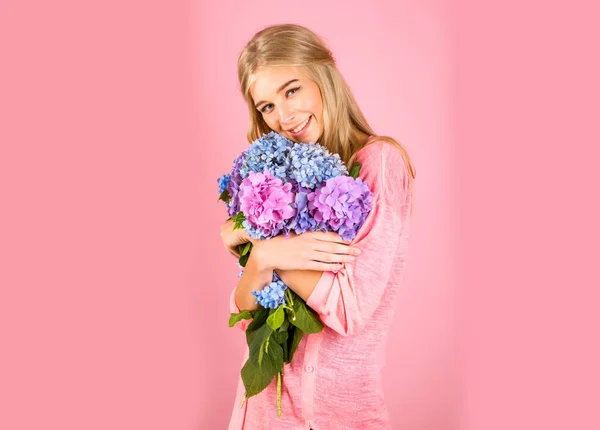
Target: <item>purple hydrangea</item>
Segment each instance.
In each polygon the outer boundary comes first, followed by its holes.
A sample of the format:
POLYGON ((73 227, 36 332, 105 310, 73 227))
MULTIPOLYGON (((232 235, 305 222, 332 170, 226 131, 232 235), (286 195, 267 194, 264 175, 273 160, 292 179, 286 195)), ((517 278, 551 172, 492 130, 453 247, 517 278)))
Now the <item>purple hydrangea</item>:
POLYGON ((288 288, 275 274, 272 282, 261 290, 255 290, 251 293, 257 298, 256 303, 266 308, 272 309, 276 309, 280 306, 285 303, 285 290, 288 288))
POLYGON ((228 191, 230 196, 230 200, 227 204, 228 212, 229 216, 232 216, 236 214, 240 211, 239 198, 239 186, 242 180, 241 173, 241 168, 244 162, 247 154, 244 152, 238 155, 234 161, 234 164, 230 176, 230 180, 227 186, 228 191))
POLYGON ((289 151, 289 160, 288 174, 290 178, 298 182, 301 186, 313 190, 321 183, 333 177, 347 174, 347 170, 343 162, 338 154, 330 154, 328 150, 320 144, 314 143, 295 143, 289 151))
POLYGON ((266 168, 263 173, 250 172, 248 177, 242 181, 242 185, 240 193, 240 210, 244 213, 246 220, 244 224, 247 228, 248 234, 252 237, 258 239, 275 236, 281 232, 285 226, 286 221, 295 216, 295 209, 291 206, 295 198, 291 183, 283 183, 281 179, 274 177, 266 168))
POLYGON ((286 181, 289 162, 289 155, 293 142, 278 133, 270 132, 255 140, 246 151, 246 158, 241 168, 240 173, 243 178, 247 178, 251 172, 260 173, 267 169, 273 176, 286 181))
POLYGON ((349 176, 339 176, 329 179, 312 193, 308 195, 308 205, 310 213, 321 227, 329 231, 334 231, 347 241, 353 239, 365 220, 372 207, 372 194, 367 184, 359 178, 355 179, 349 176))

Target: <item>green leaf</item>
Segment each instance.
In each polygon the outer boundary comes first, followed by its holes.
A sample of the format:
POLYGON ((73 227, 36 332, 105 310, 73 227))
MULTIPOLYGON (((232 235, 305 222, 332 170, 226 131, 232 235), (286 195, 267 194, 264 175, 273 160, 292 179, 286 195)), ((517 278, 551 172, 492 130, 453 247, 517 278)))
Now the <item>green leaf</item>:
POLYGON ((240 251, 240 255, 243 256, 247 254, 251 251, 253 244, 250 242, 248 242, 243 245, 239 245, 242 247, 237 249, 241 250, 240 251))
POLYGON ((287 344, 288 335, 288 331, 276 331, 278 332, 274 332, 271 336, 271 339, 278 343, 278 344, 284 346, 282 345, 287 344))
POLYGON ((245 267, 249 258, 253 245, 250 241, 246 243, 241 245, 238 245, 238 252, 240 253, 239 264, 243 267, 245 267))
POLYGON ((352 178, 356 179, 358 177, 360 170, 362 166, 360 163, 356 162, 354 162, 350 170, 349 174, 352 178))
POLYGON ((223 202, 227 203, 230 201, 231 197, 227 189, 226 189, 220 194, 219 199, 220 200, 225 201, 223 202))
POLYGON ((259 356, 261 348, 273 331, 266 323, 267 318, 269 314, 269 309, 261 307, 254 312, 254 319, 248 326, 246 330, 246 339, 249 350, 249 356, 255 366, 258 366, 259 356))
POLYGON ((265 348, 265 344, 262 344, 259 349, 258 358, 258 367, 260 367, 262 362, 262 359, 264 354, 265 348))
POLYGON ((268 318, 267 319, 267 323, 271 328, 273 330, 277 330, 283 323, 285 318, 284 309, 283 307, 278 307, 274 313, 270 314, 268 318))
POLYGON ((290 319, 290 323, 301 329, 304 333, 309 334, 317 333, 322 331, 323 325, 316 315, 313 310, 308 307, 304 301, 298 296, 294 298, 293 308, 295 313, 295 318, 290 319))
POLYGON ((229 321, 229 327, 233 327, 236 323, 242 320, 251 319, 253 318, 252 312, 249 310, 243 310, 239 313, 231 313, 231 315, 229 321))
POLYGON ((289 346, 288 348, 289 343, 286 337, 286 341, 282 344, 281 344, 283 351, 283 357, 284 363, 290 363, 291 361, 290 357, 289 356, 289 346))
POLYGON ((244 228, 242 224, 246 219, 246 218, 243 212, 239 212, 233 216, 234 226, 233 230, 241 229, 244 228))
POLYGON ((284 322, 283 323, 279 328, 277 331, 279 332, 283 332, 285 331, 287 333, 289 325, 290 325, 289 320, 288 322, 287 318, 284 318, 284 322))
POLYGON ((288 340, 289 334, 287 329, 283 331, 278 330, 271 335, 271 341, 275 342, 281 346, 283 350, 283 358, 284 362, 289 363, 288 354, 289 349, 288 346, 288 340))
POLYGON ((291 336, 288 336, 288 359, 287 363, 291 363, 294 354, 303 336, 303 332, 299 329, 293 326, 291 326, 290 330, 291 336))
POLYGON ((263 391, 272 381, 277 374, 283 367, 283 351, 281 346, 275 342, 269 344, 268 351, 265 352, 262 359, 262 365, 259 367, 249 358, 241 370, 241 375, 245 388, 247 397, 251 397, 263 391))
POLYGON ((267 324, 263 324, 257 329, 250 332, 246 331, 246 337, 249 348, 249 356, 252 360, 255 365, 259 365, 259 357, 261 354, 260 352, 264 345, 267 341, 273 332, 272 328, 267 324))
POLYGON ((253 314, 254 318, 252 322, 248 326, 246 330, 246 337, 248 333, 258 329, 265 323, 267 318, 269 314, 269 309, 265 308, 261 306, 253 314))

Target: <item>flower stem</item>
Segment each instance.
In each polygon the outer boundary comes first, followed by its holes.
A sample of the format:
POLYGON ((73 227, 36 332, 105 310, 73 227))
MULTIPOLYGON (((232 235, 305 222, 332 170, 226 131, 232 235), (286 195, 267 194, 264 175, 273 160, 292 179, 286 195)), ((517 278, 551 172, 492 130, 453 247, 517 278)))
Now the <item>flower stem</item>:
POLYGON ((285 293, 289 301, 289 305, 292 306, 293 306, 293 297, 290 289, 288 288, 285 293))
POLYGON ((283 369, 282 370, 282 371, 277 373, 277 413, 278 419, 281 415, 281 381, 283 369))

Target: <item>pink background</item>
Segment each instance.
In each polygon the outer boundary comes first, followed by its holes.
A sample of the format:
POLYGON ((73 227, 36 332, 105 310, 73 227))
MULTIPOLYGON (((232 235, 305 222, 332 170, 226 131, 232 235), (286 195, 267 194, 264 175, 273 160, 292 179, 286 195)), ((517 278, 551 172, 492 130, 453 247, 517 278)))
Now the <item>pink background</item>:
POLYGON ((216 179, 245 145, 246 108, 237 88, 236 58, 247 39, 265 25, 284 22, 303 23, 325 37, 368 120, 377 132, 397 137, 409 149, 417 168, 412 251, 388 352, 385 389, 395 429, 594 429, 600 427, 598 322, 597 219, 597 171, 599 72, 594 8, 570 1, 566 7, 537 3, 483 7, 477 2, 408 1, 338 2, 306 1, 299 4, 264 2, 175 2, 107 1, 96 4, 60 0, 51 2, 4 0, 0 5, 0 197, 0 429, 222 429, 228 424, 244 341, 242 333, 227 327, 227 298, 237 279, 235 262, 222 248, 217 230, 226 213, 216 199, 216 179))
POLYGON ((456 17, 457 39, 455 61, 455 131, 459 150, 460 194, 457 331, 461 340, 461 383, 462 389, 461 428, 488 430, 525 429, 562 429, 595 430, 600 428, 600 343, 598 245, 600 239, 598 194, 599 117, 600 81, 598 3, 590 1, 548 2, 512 2, 486 6, 481 1, 462 2, 456 17))

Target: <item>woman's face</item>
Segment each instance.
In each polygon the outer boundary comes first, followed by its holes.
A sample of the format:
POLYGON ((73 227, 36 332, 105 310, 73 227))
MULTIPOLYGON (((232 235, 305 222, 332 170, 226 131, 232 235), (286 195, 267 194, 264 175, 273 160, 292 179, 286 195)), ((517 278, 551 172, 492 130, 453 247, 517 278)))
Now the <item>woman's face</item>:
POLYGON ((250 90, 251 95, 256 108, 262 116, 267 125, 274 131, 283 135, 292 141, 307 143, 312 142, 316 143, 320 138, 323 132, 323 106, 321 94, 318 85, 303 74, 298 67, 265 67, 258 70, 255 75, 255 80, 250 90))

